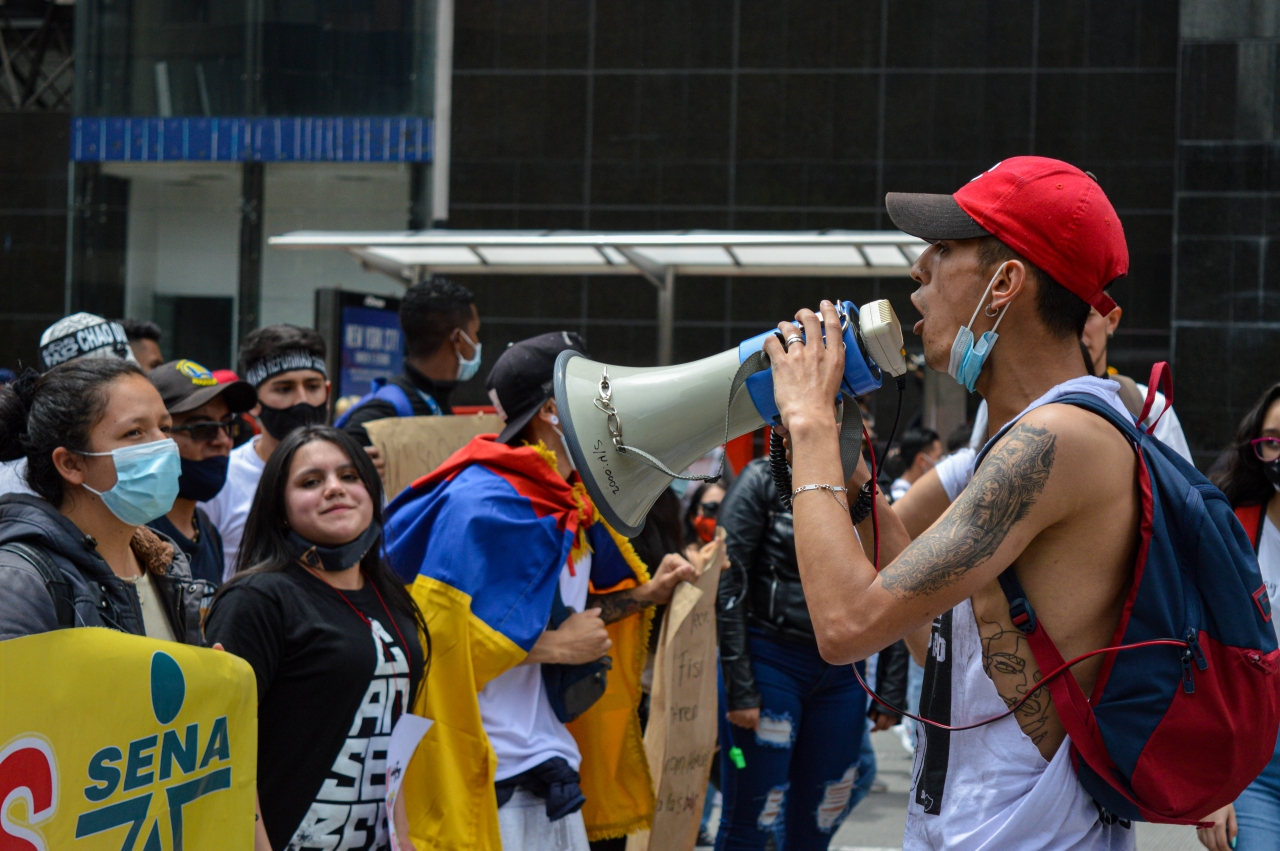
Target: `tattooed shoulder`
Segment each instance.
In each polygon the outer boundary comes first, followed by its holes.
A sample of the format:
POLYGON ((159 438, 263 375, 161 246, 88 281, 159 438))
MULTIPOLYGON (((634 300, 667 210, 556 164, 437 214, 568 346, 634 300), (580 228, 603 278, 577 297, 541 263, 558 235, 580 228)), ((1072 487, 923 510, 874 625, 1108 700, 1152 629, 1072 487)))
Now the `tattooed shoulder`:
POLYGON ((937 524, 911 543, 882 574, 882 586, 901 599, 934 593, 954 583, 970 570, 987 561, 999 548, 1015 524, 1024 519, 1044 489, 1054 462, 1057 435, 1045 429, 1021 423, 1010 430, 999 444, 986 458, 969 485, 937 524))

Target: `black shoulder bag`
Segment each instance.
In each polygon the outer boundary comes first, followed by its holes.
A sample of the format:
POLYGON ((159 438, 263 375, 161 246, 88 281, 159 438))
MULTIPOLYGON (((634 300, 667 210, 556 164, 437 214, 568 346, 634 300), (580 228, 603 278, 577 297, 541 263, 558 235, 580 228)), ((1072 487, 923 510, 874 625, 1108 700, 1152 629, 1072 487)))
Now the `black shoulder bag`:
POLYGON ((76 615, 71 586, 58 567, 47 554, 38 548, 21 542, 10 542, 0 546, 0 550, 15 554, 32 565, 40 576, 53 602, 59 628, 73 628, 76 624, 76 615))
MULTIPOLYGON (((607 674, 612 666, 612 658, 607 655, 597 660, 580 665, 554 664, 541 664, 541 670, 549 701, 556 716, 562 723, 569 723, 581 715, 597 702, 604 693, 607 685, 607 674)), ((552 606, 549 629, 557 629, 574 611, 563 602, 557 580, 552 606)))

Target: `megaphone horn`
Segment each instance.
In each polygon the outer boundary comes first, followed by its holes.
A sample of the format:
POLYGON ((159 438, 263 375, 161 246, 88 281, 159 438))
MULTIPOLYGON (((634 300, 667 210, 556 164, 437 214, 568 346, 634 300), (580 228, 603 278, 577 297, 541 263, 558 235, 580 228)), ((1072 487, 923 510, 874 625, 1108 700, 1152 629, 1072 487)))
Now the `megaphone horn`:
MULTIPOLYGON (((600 364, 570 349, 559 354, 554 373, 555 396, 570 455, 596 507, 615 530, 629 537, 641 532, 648 509, 672 480, 711 481, 721 476, 684 476, 680 472, 715 447, 767 424, 780 422, 773 396, 772 376, 762 342, 777 331, 769 331, 742 342, 738 347, 692 363, 666 367, 642 368, 600 364)), ((886 300, 864 307, 858 323, 850 321, 855 307, 846 301, 838 305, 846 349, 845 374, 841 395, 848 397, 870 392, 881 385, 881 368, 896 376, 905 371, 897 319, 886 300), (875 360, 869 356, 863 338, 873 335, 875 360), (897 361, 883 353, 891 350, 897 361)), ((856 462, 859 418, 846 401, 842 421, 842 452, 847 464, 856 462), (846 451, 849 440, 856 441, 852 453, 846 451)))

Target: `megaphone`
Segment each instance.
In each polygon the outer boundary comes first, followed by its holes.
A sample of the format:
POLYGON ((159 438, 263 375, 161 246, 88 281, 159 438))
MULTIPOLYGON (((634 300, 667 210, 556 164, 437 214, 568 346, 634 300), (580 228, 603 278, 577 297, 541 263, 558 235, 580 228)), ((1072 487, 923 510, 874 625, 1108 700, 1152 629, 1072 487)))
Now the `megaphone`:
MULTIPOLYGON (((600 364, 571 349, 560 353, 553 372, 555 397, 570 456, 595 506, 614 529, 629 538, 641 532, 647 512, 663 490, 691 464, 717 446, 768 424, 780 424, 764 341, 779 332, 772 330, 742 341, 737 348, 694 362, 668 367, 642 368, 600 364)), ((846 356, 841 395, 860 396, 881 387, 883 373, 898 377, 907 371, 899 322, 888 300, 879 300, 857 309, 850 301, 837 304, 846 356)), ((844 417, 845 423, 861 422, 857 411, 844 417)))

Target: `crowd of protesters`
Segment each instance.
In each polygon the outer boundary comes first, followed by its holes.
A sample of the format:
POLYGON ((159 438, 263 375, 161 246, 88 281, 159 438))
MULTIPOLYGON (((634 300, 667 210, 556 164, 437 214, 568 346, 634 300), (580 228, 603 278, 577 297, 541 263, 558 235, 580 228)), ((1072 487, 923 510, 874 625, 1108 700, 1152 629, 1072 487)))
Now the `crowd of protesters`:
MULTIPOLYGON (((639 826, 629 783, 649 780, 634 759, 652 678, 653 622, 681 582, 696 580, 698 551, 724 529, 728 558, 716 599, 719 651, 719 750, 708 798, 721 802, 718 826, 705 817, 700 837, 722 849, 823 849, 876 780, 870 733, 895 727, 915 747, 901 710, 919 711, 921 669, 902 641, 853 666, 830 664, 820 651, 797 561, 792 511, 763 457, 718 482, 661 494, 641 535, 628 542, 602 523, 574 470, 551 386, 554 362, 564 350, 587 353, 585 340, 569 331, 545 334, 508 346, 487 375, 487 390, 505 428, 476 439, 438 470, 399 494, 384 494, 381 457, 364 425, 386 417, 450 415, 452 395, 481 365, 481 318, 466 287, 439 278, 409 287, 399 312, 406 345, 404 373, 381 383, 330 425, 332 391, 324 339, 315 329, 283 324, 257 329, 241 342, 236 373, 162 355, 163 331, 154 324, 75 313, 51 325, 40 338, 39 368, 6 375, 0 395, 0 640, 72 627, 97 626, 230 652, 248 661, 257 679, 259 732, 257 848, 379 849, 410 830, 407 794, 387 813, 384 780, 372 779, 398 717, 417 708, 451 725, 451 751, 434 754, 447 801, 426 819, 437 833, 473 831, 485 848, 582 850, 614 847, 639 826), (610 664, 615 708, 591 724, 578 720, 600 695, 581 696, 610 664), (858 679, 869 679, 884 703, 870 699, 858 679)), ((1236 440, 1212 473, 1246 530, 1273 599, 1280 573, 1280 389, 1269 389, 1240 424, 1236 440)), ((973 479, 976 452, 990 438, 984 402, 964 433, 943 438, 916 421, 893 450, 879 487, 911 537, 930 527, 973 479)), ((1214 851, 1269 847, 1280 819, 1280 746, 1267 769, 1234 804, 1211 816, 1199 839, 1214 851)), ((1111 377, 1129 413, 1139 418, 1149 389, 1109 367, 1106 350, 1121 316, 1117 307, 1105 315, 1092 308, 1079 342, 1089 379, 1111 377)), ((1189 459, 1187 442, 1163 395, 1145 418, 1164 442, 1189 459)))

